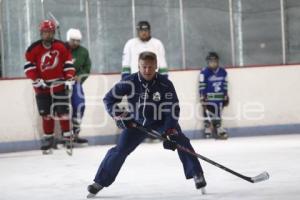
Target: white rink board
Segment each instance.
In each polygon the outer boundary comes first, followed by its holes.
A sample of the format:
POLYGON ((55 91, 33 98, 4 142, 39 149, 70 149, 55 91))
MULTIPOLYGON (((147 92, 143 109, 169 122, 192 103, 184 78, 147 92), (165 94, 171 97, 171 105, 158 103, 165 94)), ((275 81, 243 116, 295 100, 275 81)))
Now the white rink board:
MULTIPOLYGON (((300 66, 295 66, 266 67, 250 68, 228 69, 229 82, 230 106, 224 110, 224 116, 230 118, 230 120, 224 120, 224 127, 236 128, 283 125, 288 126, 300 123, 300 109, 299 105, 300 99, 300 86, 299 82, 300 72, 300 66), (250 105, 252 104, 259 104, 264 109, 258 115, 263 117, 256 120, 250 120, 245 117, 245 105, 250 105)), ((35 141, 42 132, 40 122, 30 81, 28 80, 2 80, 0 83, 1 102, 0 107, 0 142, 29 141, 35 141)), ((86 82, 84 86, 86 97, 86 112, 83 121, 82 136, 98 136, 113 135, 119 132, 112 120, 105 111, 102 99, 106 92, 112 87, 114 83, 120 79, 120 75, 92 75, 86 82)), ((198 70, 192 70, 190 71, 180 71, 170 72, 170 79, 173 81, 179 97, 181 106, 181 116, 180 123, 184 131, 192 131, 202 129, 202 124, 199 118, 201 112, 201 108, 197 107, 198 100, 198 70)))
MULTIPOLYGON (((208 194, 203 196, 194 187, 193 181, 186 181, 184 177, 182 167, 175 152, 163 150, 161 144, 142 144, 128 158, 114 184, 100 192, 98 199, 125 200, 142 200, 146 199, 177 200, 185 199, 190 200, 274 200, 278 199, 291 200, 300 200, 300 175, 298 171, 300 167, 300 135, 286 135, 284 136, 270 136, 243 138, 234 138, 227 141, 202 140, 192 141, 196 151, 233 169, 246 175, 254 176, 265 170, 269 171, 271 178, 267 181, 255 184, 249 183, 236 177, 213 166, 202 162, 208 184, 207 190, 208 194)), ((0 154, 0 200, 18 200, 22 199, 31 200, 84 200, 87 194, 86 186, 92 182, 99 164, 106 152, 112 146, 95 146, 79 149, 75 149, 73 157, 67 156, 64 150, 56 150, 53 155, 43 156, 40 151, 34 151, 19 153, 0 154)))

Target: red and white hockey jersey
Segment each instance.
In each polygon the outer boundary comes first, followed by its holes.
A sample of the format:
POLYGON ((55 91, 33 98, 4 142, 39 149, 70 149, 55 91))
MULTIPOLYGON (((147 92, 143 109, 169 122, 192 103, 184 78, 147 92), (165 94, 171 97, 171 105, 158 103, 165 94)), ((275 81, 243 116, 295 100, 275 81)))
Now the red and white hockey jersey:
MULTIPOLYGON (((67 80, 73 78, 75 74, 75 69, 73 65, 71 52, 66 48, 64 43, 58 40, 54 40, 50 48, 47 48, 43 45, 41 40, 40 40, 33 43, 26 51, 25 55, 27 62, 24 67, 24 70, 27 77, 33 81, 37 79, 43 79, 46 83, 50 84, 56 81, 61 80, 67 80)), ((52 89, 53 92, 58 92, 64 90, 64 85, 61 81, 61 84, 56 84, 52 89)), ((36 93, 50 93, 50 88, 35 88, 36 93)))

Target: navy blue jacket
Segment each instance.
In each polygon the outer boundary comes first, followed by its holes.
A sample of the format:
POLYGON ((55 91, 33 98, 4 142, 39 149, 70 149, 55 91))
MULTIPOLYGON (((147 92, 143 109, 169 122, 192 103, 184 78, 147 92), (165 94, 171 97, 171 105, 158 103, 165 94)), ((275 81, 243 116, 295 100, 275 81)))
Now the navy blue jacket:
POLYGON ((159 129, 163 132, 171 128, 176 128, 178 124, 178 120, 180 112, 179 101, 174 87, 171 81, 166 77, 157 73, 154 79, 150 81, 146 81, 139 73, 134 73, 117 83, 106 95, 103 101, 106 107, 107 112, 112 116, 117 116, 120 112, 120 108, 116 105, 121 102, 123 97, 127 96, 129 112, 131 116, 134 120, 148 128, 159 129))

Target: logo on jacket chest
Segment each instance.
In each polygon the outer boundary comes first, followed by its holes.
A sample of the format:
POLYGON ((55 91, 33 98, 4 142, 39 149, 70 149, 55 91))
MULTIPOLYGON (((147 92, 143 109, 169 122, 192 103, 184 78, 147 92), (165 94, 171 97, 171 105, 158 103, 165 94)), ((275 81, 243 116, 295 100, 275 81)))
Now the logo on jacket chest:
POLYGON ((159 92, 155 92, 154 94, 153 92, 153 98, 152 96, 153 101, 157 102, 161 100, 161 94, 159 92))
POLYGON ((48 70, 53 69, 58 65, 59 61, 59 51, 55 50, 53 51, 49 51, 42 55, 41 60, 41 71, 45 71, 48 70))
POLYGON ((147 100, 151 98, 152 98, 153 101, 158 102, 161 100, 161 94, 159 92, 155 92, 151 95, 150 95, 147 93, 142 93, 140 94, 140 98, 144 100, 147 99, 147 100))
POLYGON ((209 76, 209 81, 213 82, 214 81, 223 81, 224 77, 213 75, 210 77, 209 76))

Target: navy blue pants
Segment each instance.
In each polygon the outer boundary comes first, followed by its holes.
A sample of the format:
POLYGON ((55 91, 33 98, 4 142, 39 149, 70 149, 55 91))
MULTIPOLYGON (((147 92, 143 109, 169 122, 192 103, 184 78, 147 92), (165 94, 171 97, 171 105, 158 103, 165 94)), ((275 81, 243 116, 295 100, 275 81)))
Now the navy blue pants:
POLYGON ((73 112, 72 114, 73 130, 75 133, 79 133, 81 121, 84 114, 85 108, 85 99, 82 85, 80 83, 76 82, 73 86, 72 96, 71 99, 73 112))
MULTIPOLYGON (((124 162, 129 154, 134 151, 137 146, 147 137, 147 134, 142 132, 134 128, 130 128, 132 129, 127 129, 123 130, 119 138, 117 145, 109 150, 106 155, 101 164, 95 177, 94 181, 104 187, 107 187, 113 183, 117 176, 124 162)), ((184 152, 178 151, 179 157, 183 165, 184 172, 187 179, 193 178, 194 175, 197 175, 203 172, 202 168, 198 159, 184 152)), ((178 144, 190 149, 193 150, 192 146, 189 140, 181 131, 179 125, 178 127, 179 135, 178 144)))

